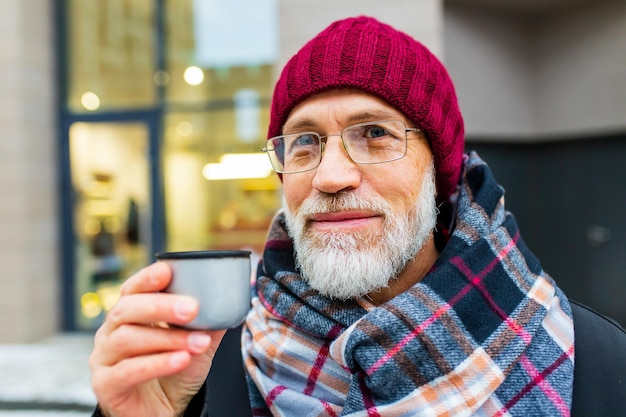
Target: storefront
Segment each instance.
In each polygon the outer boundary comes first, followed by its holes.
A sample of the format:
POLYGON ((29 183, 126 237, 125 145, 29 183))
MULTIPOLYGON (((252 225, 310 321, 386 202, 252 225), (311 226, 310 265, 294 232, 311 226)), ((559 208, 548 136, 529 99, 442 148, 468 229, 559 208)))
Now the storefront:
POLYGON ((156 0, 152 1, 114 0, 92 2, 69 0, 62 3, 59 43, 61 53, 60 88, 62 107, 60 111, 62 175, 63 295, 65 329, 89 330, 98 326, 107 310, 115 303, 121 281, 153 259, 154 253, 165 250, 247 248, 260 253, 268 225, 281 201, 280 184, 262 151, 278 48, 276 0, 255 1, 253 7, 238 7, 239 1, 156 0))
POLYGON ((571 296, 625 322, 623 295, 626 230, 622 222, 624 139, 624 75, 623 48, 625 11, 621 1, 476 2, 470 5, 455 1, 393 2, 332 1, 226 0, 31 0, 11 0, 0 5, 0 26, 4 41, 0 62, 3 139, 0 154, 0 236, 2 275, 0 342, 35 341, 60 331, 93 330, 116 298, 119 281, 153 259, 155 251, 248 246, 259 252, 269 220, 281 203, 280 184, 260 151, 267 126, 270 91, 279 66, 308 39, 336 18, 357 14, 375 15, 417 38, 444 59, 457 86, 470 146, 484 139, 499 154, 487 155, 507 191, 507 205, 517 216, 528 244, 571 296), (530 148, 507 146, 516 139, 530 148), (579 146, 568 148, 569 138, 579 146))

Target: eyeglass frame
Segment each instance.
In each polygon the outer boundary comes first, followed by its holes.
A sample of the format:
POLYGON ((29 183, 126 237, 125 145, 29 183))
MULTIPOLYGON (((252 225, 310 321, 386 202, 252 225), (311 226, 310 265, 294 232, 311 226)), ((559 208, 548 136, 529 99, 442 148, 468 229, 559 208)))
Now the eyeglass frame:
POLYGON ((421 128, 414 127, 412 128, 408 127, 404 121, 397 119, 390 120, 378 120, 359 123, 347 126, 342 129, 340 133, 323 135, 313 131, 307 131, 275 136, 266 140, 266 146, 260 151, 267 153, 272 167, 277 174, 294 174, 312 171, 318 168, 321 163, 325 151, 325 147, 329 137, 339 136, 343 147, 350 160, 359 165, 365 165, 378 164, 396 161, 405 157, 408 149, 408 141, 421 139, 426 136, 421 134, 419 138, 409 139, 408 132, 425 133, 421 128), (374 124, 390 123, 391 122, 404 124, 404 134, 405 144, 404 151, 400 156, 388 160, 372 162, 359 162, 354 159, 347 147, 343 136, 345 131, 352 128, 374 124), (296 135, 304 135, 311 134, 319 137, 320 154, 316 164, 310 168, 302 170, 285 172, 276 168, 269 153, 276 149, 269 149, 268 143, 276 139, 296 135))

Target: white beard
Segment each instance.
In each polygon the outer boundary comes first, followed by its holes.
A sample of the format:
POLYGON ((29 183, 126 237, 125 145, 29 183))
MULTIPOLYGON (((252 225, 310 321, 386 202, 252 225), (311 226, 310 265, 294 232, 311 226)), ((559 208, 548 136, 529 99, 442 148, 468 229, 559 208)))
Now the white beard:
POLYGON ((321 294, 328 297, 343 300, 360 297, 385 287, 403 271, 408 262, 412 261, 430 237, 435 226, 437 217, 435 177, 433 164, 424 175, 417 200, 407 213, 394 213, 388 202, 382 197, 365 199, 352 192, 344 192, 333 195, 317 195, 304 201, 294 216, 283 199, 283 206, 288 232, 293 241, 296 254, 296 263, 304 279, 321 294), (382 230, 373 230, 366 232, 331 232, 317 233, 310 230, 305 219, 312 214, 348 209, 368 209, 383 215, 383 223, 382 230))

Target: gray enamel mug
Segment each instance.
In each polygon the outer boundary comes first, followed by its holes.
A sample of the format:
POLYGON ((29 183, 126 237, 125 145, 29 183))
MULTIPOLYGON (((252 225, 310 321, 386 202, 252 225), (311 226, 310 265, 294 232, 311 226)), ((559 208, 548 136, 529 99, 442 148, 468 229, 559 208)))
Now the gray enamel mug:
POLYGON ((164 292, 190 296, 198 300, 200 307, 198 315, 194 320, 182 327, 199 330, 210 330, 234 328, 241 324, 244 320, 250 307, 251 252, 240 250, 212 250, 208 251, 168 252, 156 254, 157 260, 167 262, 172 270, 172 281, 164 292))

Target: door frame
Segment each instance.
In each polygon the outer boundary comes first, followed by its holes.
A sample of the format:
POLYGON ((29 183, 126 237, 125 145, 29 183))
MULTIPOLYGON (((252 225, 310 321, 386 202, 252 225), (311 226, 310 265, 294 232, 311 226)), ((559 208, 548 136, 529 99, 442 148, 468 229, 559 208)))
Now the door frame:
POLYGON ((142 123, 148 128, 148 157, 149 168, 151 217, 150 222, 151 231, 148 251, 154 261, 154 254, 165 249, 164 205, 163 186, 161 165, 161 137, 162 115, 158 110, 141 110, 139 111, 109 112, 102 112, 95 114, 74 114, 69 117, 64 118, 60 131, 61 141, 60 158, 60 203, 61 269, 61 324, 64 331, 78 331, 75 303, 76 274, 75 269, 76 258, 75 253, 75 247, 76 237, 74 227, 74 194, 70 161, 69 133, 71 125, 77 122, 94 123, 142 123))

